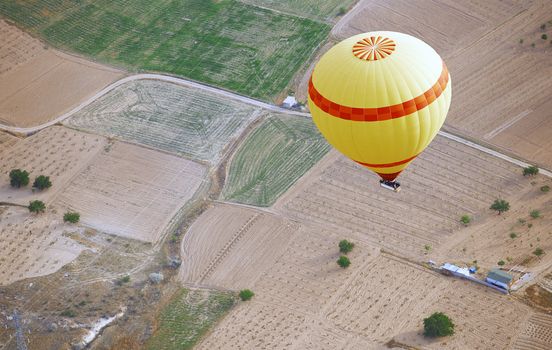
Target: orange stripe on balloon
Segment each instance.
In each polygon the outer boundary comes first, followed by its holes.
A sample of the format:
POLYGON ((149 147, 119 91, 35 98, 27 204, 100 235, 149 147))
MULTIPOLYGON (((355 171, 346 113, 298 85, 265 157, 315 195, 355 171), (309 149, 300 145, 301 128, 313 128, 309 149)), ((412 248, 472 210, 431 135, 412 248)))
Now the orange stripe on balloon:
POLYGON ((347 120, 367 122, 382 121, 403 117, 413 113, 426 107, 437 99, 444 92, 449 80, 449 73, 444 61, 442 72, 436 83, 424 93, 415 98, 399 104, 376 108, 360 108, 350 107, 338 104, 326 98, 319 93, 314 86, 311 75, 309 83, 309 97, 315 105, 325 112, 335 117, 347 120))
POLYGON ((355 160, 355 162, 361 165, 373 168, 386 168, 398 166, 406 163, 411 161, 412 160, 418 156, 416 155, 415 155, 411 157, 410 158, 395 162, 391 163, 377 164, 373 164, 365 163, 358 161, 355 160))

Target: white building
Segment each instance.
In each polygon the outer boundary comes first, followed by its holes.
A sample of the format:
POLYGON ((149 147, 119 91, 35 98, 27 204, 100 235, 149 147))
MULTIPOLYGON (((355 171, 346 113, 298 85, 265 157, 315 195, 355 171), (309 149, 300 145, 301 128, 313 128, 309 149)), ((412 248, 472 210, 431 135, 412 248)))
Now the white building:
POLYGON ((513 276, 505 272, 498 269, 492 269, 488 274, 486 280, 489 283, 493 284, 502 288, 508 290, 513 280, 513 276))
POLYGON ((282 106, 284 108, 291 108, 295 107, 298 103, 294 96, 287 96, 285 100, 283 101, 282 106))
POLYGON ((468 268, 466 267, 462 268, 455 265, 448 263, 446 263, 440 267, 442 268, 440 269, 448 271, 456 275, 462 275, 470 277, 470 273, 468 268))

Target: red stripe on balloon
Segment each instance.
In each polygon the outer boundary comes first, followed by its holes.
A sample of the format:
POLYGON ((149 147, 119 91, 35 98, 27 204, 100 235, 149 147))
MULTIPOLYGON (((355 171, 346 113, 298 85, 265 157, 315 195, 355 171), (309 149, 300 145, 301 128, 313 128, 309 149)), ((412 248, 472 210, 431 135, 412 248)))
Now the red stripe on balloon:
POLYGON ((449 80, 449 73, 444 61, 442 72, 436 83, 424 93, 412 99, 402 103, 378 108, 360 108, 350 107, 338 104, 326 98, 319 93, 314 86, 311 75, 309 83, 309 96, 312 102, 323 111, 335 117, 342 119, 356 121, 369 122, 380 121, 398 118, 411 114, 426 107, 437 99, 444 92, 449 80))
POLYGON ((412 160, 418 156, 416 155, 415 155, 411 157, 403 160, 391 163, 377 164, 373 164, 365 163, 358 161, 355 160, 355 162, 361 165, 373 168, 387 168, 401 165, 411 161, 412 160))

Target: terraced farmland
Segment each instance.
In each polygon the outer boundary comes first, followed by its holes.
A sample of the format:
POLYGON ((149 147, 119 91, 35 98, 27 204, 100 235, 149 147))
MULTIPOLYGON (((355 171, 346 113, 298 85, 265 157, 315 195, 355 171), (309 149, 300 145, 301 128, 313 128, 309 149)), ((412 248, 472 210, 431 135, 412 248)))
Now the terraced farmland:
POLYGON ((9 134, 4 132, 0 132, 0 152, 4 149, 6 149, 14 145, 18 142, 18 138, 15 137, 9 134))
POLYGON ((532 186, 527 182, 521 181, 518 167, 455 142, 438 136, 425 152, 413 162, 400 178, 404 190, 397 194, 378 187, 378 176, 333 152, 321 161, 309 176, 305 177, 276 203, 275 209, 294 219, 351 234, 358 233, 359 238, 407 257, 424 258, 424 245, 435 247, 447 241, 460 226, 459 217, 467 213, 471 215, 488 209, 493 200, 499 197, 509 200, 527 191, 532 186))
POLYGON ((250 106, 201 91, 164 82, 149 80, 141 80, 127 83, 116 88, 79 112, 66 122, 69 126, 108 136, 116 136, 128 141, 148 146, 195 159, 215 163, 219 160, 226 145, 240 134, 250 121, 254 120, 259 112, 255 107, 250 106))
POLYGON ((136 146, 118 142, 108 146, 89 163, 86 168, 73 178, 71 182, 55 200, 59 205, 80 213, 83 224, 103 232, 149 242, 155 242, 162 237, 164 229, 176 212, 191 199, 203 182, 206 171, 205 166, 189 160, 136 146))
POLYGON ((338 15, 343 14, 356 0, 327 0, 323 1, 317 0, 240 0, 243 2, 253 5, 265 7, 286 13, 297 15, 303 17, 307 17, 330 22, 338 15))
POLYGON ((16 281, 31 277, 51 274, 76 258, 84 247, 66 237, 67 233, 80 230, 78 228, 63 223, 61 214, 46 213, 39 216, 31 215, 26 208, 19 208, 13 207, 9 208, 3 207, 0 211, 0 234, 2 238, 0 242, 0 264, 4 267, 0 272, 0 285, 6 285, 16 281))
POLYGON ((43 130, 29 137, 13 142, 10 136, 5 147, 0 143, 0 201, 7 201, 20 204, 27 205, 30 200, 40 199, 48 204, 49 200, 69 182, 71 178, 85 167, 87 163, 100 152, 106 141, 103 137, 88 134, 61 127, 55 126, 43 130), (28 171, 31 183, 23 188, 14 188, 10 186, 9 172, 14 169, 22 169, 28 171), (32 182, 39 175, 50 176, 52 187, 44 191, 37 192, 32 189, 32 182))
POLYGON ((229 169, 229 173, 222 196, 227 200, 261 206, 269 206, 283 193, 288 189, 321 158, 327 153, 330 147, 317 131, 311 120, 303 118, 284 116, 272 116, 261 124, 247 139, 239 148, 233 158, 229 169))
POLYGON ((103 61, 134 68, 166 72, 183 76, 263 99, 270 99, 285 89, 294 74, 311 56, 329 32, 329 26, 322 23, 257 7, 234 0, 214 1, 186 0, 167 0, 159 2, 119 0, 113 1, 42 0, 30 2, 8 0, 0 2, 0 14, 12 20, 44 38, 55 46, 95 57, 103 61))
POLYGON ((227 292, 223 292, 202 290, 195 291, 181 290, 165 308, 161 314, 159 327, 148 341, 146 347, 147 349, 156 350, 182 350, 191 349, 204 333, 208 331, 212 324, 232 307, 235 301, 235 296, 227 292))
POLYGON ((512 349, 519 350, 544 350, 552 348, 552 316, 542 313, 535 313, 525 324, 525 328, 517 339, 512 349))

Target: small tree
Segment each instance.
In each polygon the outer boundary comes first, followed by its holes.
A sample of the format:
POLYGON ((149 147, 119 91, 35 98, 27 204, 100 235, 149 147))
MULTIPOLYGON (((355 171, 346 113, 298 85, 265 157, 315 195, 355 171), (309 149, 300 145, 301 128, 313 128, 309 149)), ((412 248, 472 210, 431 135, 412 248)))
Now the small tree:
POLYGON ((340 252, 346 254, 350 252, 351 252, 354 247, 354 243, 350 242, 347 240, 341 240, 338 245, 339 247, 340 252))
POLYGON ((448 316, 441 312, 436 312, 429 317, 424 319, 424 336, 429 337, 437 337, 448 336, 454 334, 454 328, 455 326, 451 319, 448 316))
POLYGON ((540 188, 541 192, 546 193, 550 191, 550 187, 549 185, 545 185, 540 188))
POLYGON ((341 16, 345 14, 346 12, 346 8, 344 7, 340 7, 338 11, 338 15, 341 16))
POLYGON ((43 202, 39 200, 35 200, 30 202, 28 207, 29 211, 35 213, 39 213, 44 212, 44 211, 46 207, 44 203, 45 202, 43 202))
POLYGON ((548 39, 547 34, 542 34, 541 37, 542 40, 547 40, 548 39))
POLYGON ((533 210, 530 212, 530 216, 535 219, 540 217, 541 215, 539 210, 533 210))
POLYGON ((514 239, 517 238, 517 234, 515 232, 511 232, 513 233, 510 233, 510 238, 514 239))
POLYGON ((10 186, 20 188, 21 186, 25 186, 28 185, 29 181, 29 174, 27 171, 19 169, 14 169, 9 172, 10 181, 10 186))
POLYGON ((544 254, 544 250, 542 248, 538 247, 538 249, 537 247, 533 253, 535 255, 538 257, 542 256, 544 254))
POLYGON ((247 301, 251 299, 254 295, 254 294, 255 293, 248 289, 244 289, 239 292, 239 296, 242 301, 247 301))
POLYGON ((47 176, 41 175, 37 177, 36 178, 34 182, 32 186, 40 190, 43 190, 51 187, 52 184, 49 177, 47 176))
POLYGON ((130 282, 130 276, 128 275, 126 275, 120 278, 115 281, 115 284, 120 286, 126 283, 130 282))
POLYGON ((533 165, 523 168, 523 176, 533 176, 538 174, 539 170, 539 168, 533 165))
POLYGON ((471 217, 468 215, 463 215, 460 220, 462 224, 464 224, 466 227, 471 221, 471 217))
POLYGON ((499 215, 503 212, 505 212, 509 210, 510 206, 508 202, 504 200, 500 199, 498 199, 494 201, 494 202, 490 207, 490 209, 497 211, 499 215))
POLYGON ((506 263, 502 260, 500 260, 500 262, 499 260, 497 264, 500 266, 506 265, 504 264, 506 263))
POLYGON ((348 257, 343 255, 337 260, 337 264, 341 267, 343 268, 347 268, 351 263, 348 257))
POLYGON ((64 222, 76 223, 79 222, 80 218, 80 214, 76 212, 66 212, 63 217, 64 222))

